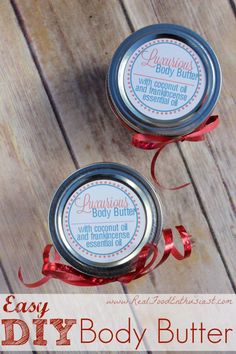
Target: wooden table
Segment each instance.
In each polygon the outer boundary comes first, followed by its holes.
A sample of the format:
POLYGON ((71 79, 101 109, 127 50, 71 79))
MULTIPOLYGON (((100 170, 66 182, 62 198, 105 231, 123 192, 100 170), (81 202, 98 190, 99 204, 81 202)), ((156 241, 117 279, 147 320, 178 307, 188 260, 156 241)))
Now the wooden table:
POLYGON ((50 240, 47 222, 48 207, 54 191, 64 178, 78 168, 97 161, 112 161, 130 165, 150 179, 150 163, 153 153, 139 150, 130 145, 130 135, 112 115, 106 99, 104 83, 109 63, 116 48, 132 31, 150 24, 164 22, 177 23, 191 28, 209 41, 218 55, 223 70, 223 84, 221 97, 215 111, 221 118, 220 128, 209 134, 205 142, 172 144, 163 153, 158 163, 158 176, 172 186, 190 180, 191 186, 175 192, 160 190, 165 212, 165 225, 170 227, 183 223, 192 234, 195 247, 191 258, 183 262, 171 260, 150 275, 126 286, 116 283, 98 288, 79 288, 67 285, 55 280, 30 292, 100 292, 121 293, 125 292, 152 293, 233 293, 236 288, 236 236, 235 213, 236 181, 236 124, 235 93, 236 71, 235 67, 236 45, 235 5, 233 0, 122 0, 0 0, 0 81, 0 157, 1 161, 0 180, 0 223, 1 227, 0 278, 0 292, 25 292, 29 291, 19 282, 17 275, 18 266, 22 266, 26 281, 38 280, 41 268, 42 249, 50 240))

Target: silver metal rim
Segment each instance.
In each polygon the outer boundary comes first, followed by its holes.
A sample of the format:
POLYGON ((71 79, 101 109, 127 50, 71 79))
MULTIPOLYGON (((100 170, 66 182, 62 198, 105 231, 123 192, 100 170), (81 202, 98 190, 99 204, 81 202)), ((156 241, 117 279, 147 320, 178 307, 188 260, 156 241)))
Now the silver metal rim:
POLYGON ((219 97, 221 86, 221 69, 217 58, 212 48, 201 36, 189 29, 182 26, 170 24, 156 24, 141 29, 135 32, 125 39, 115 52, 108 73, 108 78, 107 83, 109 96, 121 119, 134 130, 143 133, 147 133, 176 136, 186 134, 194 130, 206 120, 213 110, 219 97), (169 36, 184 42, 191 47, 198 54, 202 61, 206 71, 207 77, 207 82, 204 96, 207 97, 203 105, 199 104, 193 111, 182 117, 173 121, 169 120, 163 121, 151 118, 139 112, 121 92, 119 86, 121 82, 118 77, 120 65, 125 63, 133 52, 141 45, 146 42, 164 36, 169 36))
POLYGON ((49 212, 49 226, 51 237, 56 248, 63 258, 75 268, 86 274, 97 276, 111 277, 117 275, 127 273, 132 267, 133 262, 143 247, 148 242, 158 242, 160 238, 162 229, 163 221, 162 209, 160 199, 147 179, 142 176, 134 170, 126 166, 115 163, 96 163, 76 171, 71 175, 60 185, 53 198, 49 212), (110 178, 125 184, 135 192, 143 204, 146 215, 146 229, 143 238, 134 251, 126 257, 118 261, 106 263, 91 261, 78 254, 69 244, 65 237, 62 225, 62 217, 65 204, 72 193, 80 186, 92 180, 103 178, 110 178))

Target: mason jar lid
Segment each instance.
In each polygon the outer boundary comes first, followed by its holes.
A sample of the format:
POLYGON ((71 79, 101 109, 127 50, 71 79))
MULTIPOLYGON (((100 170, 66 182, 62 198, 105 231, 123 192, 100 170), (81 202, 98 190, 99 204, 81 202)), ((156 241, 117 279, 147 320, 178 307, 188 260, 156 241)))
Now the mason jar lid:
POLYGON ((136 258, 145 244, 151 242, 158 243, 162 228, 162 214, 160 201, 153 188, 147 180, 131 168, 115 163, 97 163, 78 170, 66 179, 57 190, 52 201, 49 213, 49 227, 52 239, 56 248, 63 258, 76 269, 86 274, 96 276, 111 277, 124 274, 131 270, 136 258))
POLYGON ((201 36, 189 29, 179 25, 169 24, 155 24, 136 31, 123 41, 114 54, 108 73, 107 84, 108 96, 112 106, 119 117, 130 127, 137 132, 159 135, 177 136, 186 134, 194 130, 208 118, 215 106, 220 93, 221 83, 221 72, 218 60, 212 48, 201 36))

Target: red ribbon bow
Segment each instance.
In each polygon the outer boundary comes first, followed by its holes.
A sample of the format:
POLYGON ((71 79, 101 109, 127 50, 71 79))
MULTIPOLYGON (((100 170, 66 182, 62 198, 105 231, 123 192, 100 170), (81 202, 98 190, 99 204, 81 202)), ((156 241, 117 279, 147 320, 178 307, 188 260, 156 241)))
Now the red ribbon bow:
POLYGON ((133 270, 126 274, 120 276, 109 278, 95 277, 84 274, 70 266, 62 263, 60 263, 60 255, 52 245, 47 245, 44 250, 43 255, 43 264, 42 273, 44 277, 33 283, 28 284, 24 282, 21 270, 21 267, 18 272, 18 277, 25 286, 29 288, 33 288, 38 287, 48 282, 51 278, 55 278, 71 285, 80 286, 95 286, 102 285, 118 281, 122 283, 128 283, 135 279, 140 278, 149 273, 166 261, 171 253, 175 259, 182 260, 190 256, 191 252, 191 247, 190 236, 182 225, 176 227, 181 239, 184 251, 182 255, 174 245, 172 229, 163 229, 163 236, 165 244, 163 255, 160 260, 155 264, 158 256, 158 248, 156 244, 152 243, 146 244, 141 251, 138 256, 133 270), (55 252, 54 259, 51 263, 50 259, 50 253, 53 248, 55 252))
POLYGON ((157 185, 161 188, 172 190, 176 190, 180 189, 189 185, 191 183, 186 183, 182 185, 175 187, 169 188, 164 186, 159 182, 155 173, 155 165, 158 157, 165 146, 171 143, 176 142, 191 141, 195 142, 205 140, 205 135, 217 127, 219 123, 219 119, 218 116, 210 116, 204 123, 193 132, 186 135, 176 137, 164 136, 152 135, 137 133, 132 134, 132 145, 138 148, 144 149, 146 150, 157 149, 157 150, 152 160, 151 167, 151 174, 154 181, 157 185))

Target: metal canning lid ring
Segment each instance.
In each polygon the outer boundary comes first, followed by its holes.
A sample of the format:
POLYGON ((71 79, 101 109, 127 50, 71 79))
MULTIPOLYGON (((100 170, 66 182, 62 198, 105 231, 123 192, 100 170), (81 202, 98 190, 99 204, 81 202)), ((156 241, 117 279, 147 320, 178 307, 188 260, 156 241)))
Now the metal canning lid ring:
POLYGON ((159 199, 148 181, 135 171, 123 165, 111 163, 101 163, 91 165, 77 171, 65 180, 56 192, 51 205, 49 215, 49 223, 50 231, 54 244, 61 255, 75 268, 86 274, 96 276, 111 277, 124 274, 131 270, 133 262, 145 244, 149 242, 158 242, 161 234, 162 224, 162 213, 159 199))
POLYGON ((121 119, 135 131, 159 135, 181 135, 186 134, 194 130, 204 122, 211 113, 218 99, 221 85, 221 71, 216 55, 208 43, 196 33, 184 27, 170 24, 158 24, 143 28, 134 33, 123 42, 114 54, 109 70, 107 83, 109 97, 121 119))

